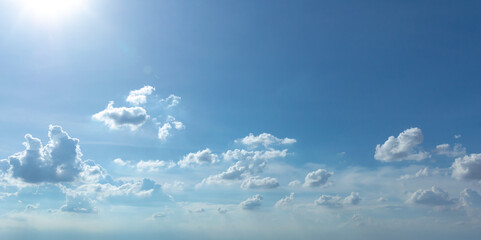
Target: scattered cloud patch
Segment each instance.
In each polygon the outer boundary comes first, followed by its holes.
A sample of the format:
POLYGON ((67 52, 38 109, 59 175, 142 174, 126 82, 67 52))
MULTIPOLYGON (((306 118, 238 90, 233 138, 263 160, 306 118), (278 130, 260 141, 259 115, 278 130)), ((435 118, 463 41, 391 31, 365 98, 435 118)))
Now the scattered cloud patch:
POLYGON ((431 206, 436 206, 449 205, 454 203, 454 200, 450 199, 449 198, 448 193, 441 189, 434 186, 430 189, 420 189, 413 193, 412 194, 408 200, 409 203, 424 205, 431 206))
POLYGON ((219 161, 217 155, 212 153, 210 149, 206 147, 206 149, 199 151, 195 153, 190 153, 185 156, 179 162, 178 160, 178 165, 182 168, 184 168, 194 164, 196 165, 209 164, 213 164, 219 161))
POLYGON ((250 147, 257 147, 261 145, 267 148, 271 145, 288 144, 292 144, 296 142, 296 139, 287 138, 281 139, 274 136, 268 133, 263 133, 256 136, 251 133, 250 134, 242 139, 236 141, 250 147))
POLYGON ((291 192, 290 195, 286 196, 278 201, 276 202, 274 206, 277 208, 284 207, 288 206, 294 199, 294 194, 295 193, 291 192))
POLYGON ((466 148, 464 147, 460 144, 456 144, 451 148, 452 147, 448 144, 439 144, 441 145, 437 145, 435 150, 434 150, 438 155, 442 155, 450 157, 458 157, 466 155, 466 148))
POLYGON ((241 208, 245 210, 253 210, 259 208, 261 205, 263 198, 261 195, 257 194, 252 197, 240 203, 241 208))
POLYGON ((166 107, 171 108, 176 106, 180 103, 181 97, 177 96, 173 94, 172 94, 170 95, 166 98, 165 99, 161 99, 161 102, 164 102, 169 105, 166 107))
POLYGON ((413 175, 406 174, 406 175, 401 176, 399 180, 404 180, 413 179, 421 177, 425 177, 433 175, 432 174, 428 167, 424 167, 426 168, 421 169, 413 175))
POLYGON ((93 201, 86 196, 81 194, 75 194, 71 195, 67 194, 66 199, 66 204, 61 207, 60 211, 64 212, 81 213, 96 213, 97 209, 93 206, 93 201))
POLYGON ((225 214, 229 211, 227 209, 219 207, 218 209, 217 207, 217 212, 220 214, 225 214))
POLYGON ((150 116, 149 116, 144 108, 140 107, 119 107, 117 108, 113 106, 114 102, 110 101, 106 109, 93 115, 92 117, 94 120, 102 122, 106 125, 111 129, 119 129, 125 127, 129 128, 133 131, 135 130, 144 124, 150 116))
POLYGON ((317 205, 326 207, 331 208, 341 208, 342 206, 342 198, 338 196, 326 195, 321 195, 321 196, 313 202, 317 205))
POLYGON ((145 104, 147 100, 146 100, 148 95, 151 95, 155 89, 154 87, 150 86, 145 86, 140 89, 136 90, 131 90, 126 100, 128 102, 134 105, 136 105, 145 104))
POLYGON ((344 202, 344 204, 358 205, 360 203, 361 199, 359 195, 359 193, 355 192, 351 192, 351 194, 345 198, 343 202, 344 202))
POLYGON ((481 180, 481 154, 471 154, 463 157, 457 158, 451 167, 453 169, 452 174, 453 177, 459 180, 481 180))
POLYGON ((175 164, 173 161, 155 160, 146 160, 148 161, 140 160, 136 165, 137 170, 142 171, 148 171, 150 172, 157 171, 161 168, 171 168, 175 166, 175 164))
POLYGON ((317 187, 325 185, 330 177, 334 174, 333 173, 323 169, 318 169, 318 170, 308 173, 305 178, 304 187, 317 187))
POLYGON ((385 143, 381 145, 379 143, 376 147, 374 158, 377 160, 385 162, 393 162, 405 160, 413 160, 420 161, 430 157, 429 153, 416 149, 423 141, 423 135, 421 129, 417 128, 411 128, 404 131, 397 136, 399 137, 390 136, 385 143))
POLYGON ((477 208, 481 207, 481 196, 474 190, 469 188, 465 188, 460 194, 460 201, 459 201, 461 206, 471 208, 477 208))
POLYGON ((264 178, 251 177, 244 180, 241 185, 241 188, 246 189, 270 189, 275 188, 279 186, 279 184, 276 178, 274 178, 268 177, 264 178))
POLYGON ((118 165, 120 166, 124 166, 129 164, 129 162, 124 161, 120 158, 116 158, 118 159, 114 159, 113 162, 118 165))
POLYGON ((297 180, 294 180, 288 183, 289 188, 290 187, 296 187, 301 185, 301 181, 297 180))

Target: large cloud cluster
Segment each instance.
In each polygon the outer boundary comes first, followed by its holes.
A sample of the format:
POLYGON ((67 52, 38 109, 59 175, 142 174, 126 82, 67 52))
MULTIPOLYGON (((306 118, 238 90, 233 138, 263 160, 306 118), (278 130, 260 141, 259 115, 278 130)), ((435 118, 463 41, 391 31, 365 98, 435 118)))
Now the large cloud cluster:
POLYGON ((466 155, 466 156, 455 159, 455 161, 452 165, 452 170, 453 168, 452 175, 453 177, 459 180, 481 180, 481 154, 469 154, 471 155, 466 155))
POLYGON ((78 145, 79 140, 75 138, 71 138, 60 126, 50 125, 48 134, 49 140, 47 144, 43 147, 41 140, 33 137, 29 134, 25 134, 25 143, 24 141, 25 150, 8 157, 9 167, 4 161, 3 168, 9 170, 13 178, 17 178, 27 183, 39 183, 48 182, 52 183, 65 182, 71 182, 75 180, 83 169, 84 165, 81 159, 82 154, 78 145))

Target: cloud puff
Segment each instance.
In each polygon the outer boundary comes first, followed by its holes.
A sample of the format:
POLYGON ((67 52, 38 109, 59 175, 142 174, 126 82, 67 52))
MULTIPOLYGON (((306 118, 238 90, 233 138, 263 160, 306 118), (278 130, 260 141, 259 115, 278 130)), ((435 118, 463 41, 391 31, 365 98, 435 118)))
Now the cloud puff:
POLYGON ((118 129, 123 127, 127 127, 131 129, 131 130, 135 130, 146 122, 149 117, 145 109, 141 107, 119 107, 117 108, 113 106, 114 102, 110 101, 106 109, 93 115, 92 117, 94 120, 102 122, 106 125, 111 129, 118 129))
POLYGON ((455 200, 449 199, 449 198, 448 194, 443 190, 434 186, 430 189, 420 189, 413 193, 408 200, 409 203, 424 205, 433 206, 439 206, 453 204, 455 200))
POLYGON ((438 155, 444 155, 450 157, 458 157, 466 155, 466 148, 465 148, 460 144, 456 144, 451 148, 452 147, 448 144, 439 144, 441 145, 437 145, 435 151, 438 155))
POLYGON ((377 160, 387 162, 392 162, 406 160, 414 160, 419 161, 430 157, 429 153, 421 151, 416 151, 415 147, 423 142, 423 135, 421 129, 417 128, 411 128, 406 130, 399 134, 397 138, 391 135, 383 145, 377 144, 374 158, 377 160))
POLYGON ((279 186, 279 184, 276 178, 272 178, 268 177, 264 178, 251 177, 244 180, 241 185, 241 188, 246 189, 270 189, 275 188, 279 186))
POLYGON ((321 195, 318 199, 313 202, 317 205, 318 205, 330 208, 341 208, 342 206, 342 198, 338 196, 326 195, 321 195))
POLYGON ((475 190, 468 188, 467 188, 463 190, 460 195, 460 205, 464 207, 475 208, 481 207, 481 197, 475 190))
POLYGON ((171 168, 175 166, 175 164, 173 161, 155 160, 146 160, 148 161, 140 160, 136 165, 137 170, 142 171, 147 171, 151 172, 153 171, 157 171, 161 168, 168 167, 166 168, 171 168))
POLYGON ((305 178, 304 187, 316 187, 321 186, 326 184, 329 178, 330 177, 334 174, 333 173, 323 169, 318 169, 318 170, 308 173, 305 178))
POLYGON ((300 185, 301 185, 301 181, 297 180, 294 180, 288 183, 289 188, 290 187, 296 187, 300 185))
POLYGON ((252 197, 240 203, 241 208, 247 210, 252 210, 260 207, 262 202, 263 198, 261 195, 257 194, 252 197))
POLYGON ((26 149, 22 152, 13 155, 8 158, 11 168, 11 173, 14 178, 18 178, 28 183, 36 183, 49 182, 53 183, 62 182, 69 182, 73 181, 83 169, 81 158, 82 154, 78 145, 79 140, 71 137, 59 126, 50 125, 48 135, 50 141, 43 147, 40 139, 32 137, 30 134, 26 134, 24 145, 26 149))
POLYGON ((262 145, 267 148, 271 145, 286 144, 291 144, 296 142, 296 140, 294 139, 288 138, 280 139, 268 133, 263 133, 257 136, 254 136, 251 132, 250 134, 242 139, 236 141, 248 146, 253 147, 257 147, 260 145, 262 145))
POLYGON ((67 194, 66 199, 66 204, 61 207, 60 210, 64 212, 83 213, 96 213, 97 209, 93 206, 93 202, 87 196, 80 194, 75 194, 71 195, 67 194))
POLYGON ((344 202, 344 204, 358 205, 360 203, 361 199, 359 195, 359 193, 355 192, 351 192, 351 194, 345 198, 343 202, 344 202))
POLYGON ((213 164, 217 162, 218 162, 218 157, 215 153, 214 155, 209 148, 204 149, 195 153, 190 153, 183 157, 184 158, 178 161, 178 165, 182 168, 188 167, 189 166, 193 164, 201 165, 202 164, 213 164))
POLYGON ((282 207, 284 207, 290 204, 294 199, 294 193, 292 192, 291 191, 290 195, 286 196, 278 201, 276 202, 274 206, 277 208, 282 207))
POLYGON ((217 212, 220 214, 225 214, 229 211, 227 209, 219 207, 218 209, 217 207, 217 212))
POLYGON ((168 139, 166 138, 171 135, 170 130, 172 129, 172 125, 176 130, 181 130, 185 128, 185 126, 182 122, 178 121, 173 117, 172 116, 168 116, 167 118, 167 122, 166 122, 161 126, 163 127, 159 127, 158 136, 159 139, 163 142, 164 142, 168 139))
POLYGON ((453 169, 452 176, 459 180, 480 180, 481 178, 481 154, 470 154, 472 155, 467 155, 463 157, 457 158, 451 167, 453 169))
POLYGON ((412 175, 407 174, 400 177, 400 180, 405 180, 417 178, 422 177, 426 177, 432 175, 432 174, 428 167, 426 167, 424 168, 419 170, 416 174, 412 175))
POLYGON ((285 157, 287 153, 287 148, 281 151, 272 149, 264 151, 249 151, 236 149, 234 150, 230 150, 223 154, 225 160, 238 160, 235 164, 229 167, 226 171, 216 175, 212 175, 207 178, 203 180, 201 184, 219 184, 227 182, 225 181, 241 180, 246 177, 261 173, 266 166, 269 159, 277 158, 281 157, 285 157))
POLYGON ((124 166, 130 163, 128 161, 124 161, 120 158, 116 158, 118 159, 114 159, 113 162, 118 165, 120 166, 124 166))
POLYGON ((173 94, 170 94, 172 95, 168 95, 170 96, 166 98, 161 100, 161 102, 164 102, 168 104, 168 108, 171 108, 179 104, 180 102, 181 97, 177 96, 173 94))
POLYGON ((151 95, 155 88, 151 86, 145 86, 140 89, 130 91, 129 95, 126 100, 126 101, 135 105, 138 105, 146 103, 146 96, 151 95))

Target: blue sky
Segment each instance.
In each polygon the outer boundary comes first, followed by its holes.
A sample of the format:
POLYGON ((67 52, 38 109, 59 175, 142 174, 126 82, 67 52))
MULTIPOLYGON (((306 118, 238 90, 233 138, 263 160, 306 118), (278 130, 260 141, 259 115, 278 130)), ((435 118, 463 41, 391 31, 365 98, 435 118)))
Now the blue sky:
POLYGON ((115 1, 73 0, 67 4, 57 0, 0 0, 0 133, 0 237, 11 239, 133 239, 193 239, 291 239, 295 238, 362 239, 477 239, 481 222, 481 112, 480 77, 481 47, 481 4, 476 1, 300 1, 115 1))

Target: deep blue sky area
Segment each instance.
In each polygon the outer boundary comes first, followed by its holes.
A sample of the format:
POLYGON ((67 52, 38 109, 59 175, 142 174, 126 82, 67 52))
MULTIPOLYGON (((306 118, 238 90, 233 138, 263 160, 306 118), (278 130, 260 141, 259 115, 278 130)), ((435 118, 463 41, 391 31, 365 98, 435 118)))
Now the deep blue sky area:
MULTIPOLYGON (((431 206, 438 215, 419 215, 407 213, 399 218, 422 222, 427 216, 442 220, 442 224, 425 227, 431 229, 442 229, 454 222, 468 222, 475 229, 479 223, 457 212, 444 214, 435 211, 465 207, 458 192, 466 188, 480 192, 481 153, 481 1, 181 1, 73 0, 77 5, 71 7, 56 0, 39 0, 40 5, 24 0, 0 0, 0 178, 0 206, 4 215, 15 219, 25 209, 11 193, 26 191, 23 197, 36 201, 29 188, 45 188, 46 199, 36 207, 35 217, 21 216, 29 221, 64 218, 69 210, 90 209, 97 217, 86 214, 72 220, 72 224, 92 218, 99 222, 135 211, 134 196, 125 196, 129 201, 107 200, 114 195, 86 192, 93 183, 116 186, 140 180, 135 197, 149 196, 155 201, 157 191, 182 200, 166 204, 148 203, 152 211, 145 208, 138 213, 139 220, 153 215, 148 224, 156 225, 154 213, 160 211, 167 216, 158 217, 172 225, 185 220, 224 224, 228 222, 209 215, 202 219, 195 212, 211 204, 239 202, 251 197, 252 202, 276 203, 270 196, 280 198, 294 192, 299 198, 295 209, 318 207, 312 218, 284 220, 282 224, 303 227, 289 232, 304 231, 307 240, 315 235, 316 223, 324 222, 314 217, 333 206, 340 212, 339 226, 344 226, 359 213, 370 227, 375 225, 376 217, 396 220, 393 212, 371 208, 378 203, 389 209, 423 206, 428 213, 431 206), (32 174, 39 174, 49 162, 49 147, 41 148, 39 159, 28 164, 28 144, 22 145, 28 132, 45 146, 56 133, 51 124, 60 126, 70 137, 78 138, 81 153, 75 161, 83 170, 68 172, 65 163, 51 173, 44 173, 45 182, 28 183, 21 169, 40 164, 32 174), (245 156, 230 161, 223 153, 235 149, 267 153, 288 148, 288 154, 273 157, 245 156), (351 192, 361 193, 361 205, 339 208, 335 199, 320 201, 322 193, 344 197, 351 192), (96 163, 114 180, 84 180, 88 159, 96 163), (216 176, 234 164, 249 166, 234 182, 216 176), (319 176, 318 190, 312 190, 307 173, 325 169, 319 176), (135 90, 144 91, 145 102, 133 102, 128 100, 135 90), (139 124, 128 118, 126 113, 148 116, 139 124), (423 199, 422 190, 429 191, 443 199, 423 199), (265 186, 250 185, 249 179, 262 179, 265 186), (74 174, 74 182, 62 180, 61 174, 74 174), (159 165, 147 171, 141 161, 159 165), (54 206, 64 193, 65 207, 54 206), (20 167, 16 166, 12 156, 20 156, 20 167), (161 187, 145 182, 144 178, 152 179, 161 187), (433 188, 449 192, 449 198, 433 188), (71 208, 69 197, 79 205, 71 208), (260 160, 269 162, 269 166, 258 165, 260 160), (17 209, 14 215, 8 209, 15 205, 17 209), (254 194, 261 194, 264 200, 258 200, 254 194), (179 103, 168 103, 179 96, 179 103), (108 108, 109 101, 114 101, 112 110, 108 108), (61 215, 47 215, 56 210, 61 215), (133 109, 147 111, 143 115, 133 109), (270 144, 260 136, 268 136, 270 144), (297 179, 299 184, 288 184, 297 179), (425 173, 415 173, 425 168, 425 173), (332 176, 322 175, 330 171, 332 176)), ((183 236, 174 230, 168 233, 178 239, 194 235, 202 225, 195 225, 183 236)), ((261 220, 278 219, 265 208, 260 207, 261 220)), ((230 219, 249 221, 251 215, 242 215, 242 209, 239 216, 231 213, 230 219)), ((64 233, 49 227, 44 236, 59 236, 64 233)), ((333 239, 346 237, 320 229, 333 239)), ((468 237, 480 230, 460 230, 468 237)), ((26 227, 12 220, 7 226, 26 227)), ((238 230, 257 228, 241 224, 238 230)), ((276 237, 265 233, 264 239, 276 237)))

